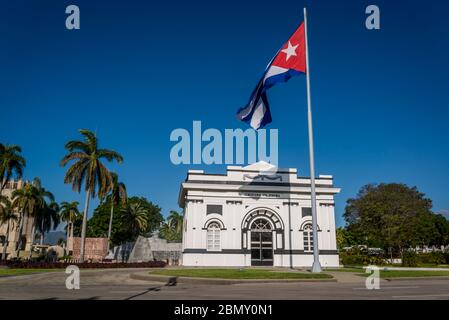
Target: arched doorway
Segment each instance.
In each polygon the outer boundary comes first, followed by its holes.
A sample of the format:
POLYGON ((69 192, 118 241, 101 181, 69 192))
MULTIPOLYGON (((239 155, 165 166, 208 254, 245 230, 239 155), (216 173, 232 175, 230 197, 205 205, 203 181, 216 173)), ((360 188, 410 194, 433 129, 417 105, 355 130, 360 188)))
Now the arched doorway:
POLYGON ((273 232, 272 227, 270 223, 267 219, 261 218, 256 218, 251 224, 250 230, 251 232, 251 266, 273 266, 273 232))

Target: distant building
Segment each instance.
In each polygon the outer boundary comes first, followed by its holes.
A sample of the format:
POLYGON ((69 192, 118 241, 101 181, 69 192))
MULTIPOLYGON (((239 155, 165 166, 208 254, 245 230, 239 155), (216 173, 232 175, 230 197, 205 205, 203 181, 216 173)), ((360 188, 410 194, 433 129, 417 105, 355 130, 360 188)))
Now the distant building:
MULTIPOLYGON (((308 267, 312 266, 314 241, 312 231, 311 202, 311 178, 297 176, 297 170, 292 168, 274 170, 264 161, 244 167, 238 166, 227 166, 227 174, 207 174, 200 170, 189 170, 186 179, 181 186, 178 203, 184 209, 183 252, 182 260, 184 266, 251 266, 308 267)), ((334 196, 341 191, 334 186, 332 176, 321 175, 316 178, 318 243, 321 264, 325 267, 339 267, 339 258, 336 243, 336 232, 334 212, 334 196)))
MULTIPOLYGON (((6 223, 0 225, 0 258, 3 253, 4 246, 7 245, 7 249, 6 253, 7 259, 12 259, 10 258, 16 257, 16 251, 19 244, 19 240, 21 237, 20 246, 19 257, 28 257, 31 249, 31 239, 32 227, 34 222, 34 218, 26 216, 22 217, 23 221, 23 230, 21 235, 19 235, 19 223, 10 221, 9 232, 9 239, 6 239, 7 227, 6 223)), ((16 181, 12 180, 7 182, 6 187, 2 190, 1 195, 8 197, 12 202, 12 194, 15 190, 23 188, 26 182, 22 180, 18 180, 16 181)), ((18 213, 20 219, 19 211, 18 213)))

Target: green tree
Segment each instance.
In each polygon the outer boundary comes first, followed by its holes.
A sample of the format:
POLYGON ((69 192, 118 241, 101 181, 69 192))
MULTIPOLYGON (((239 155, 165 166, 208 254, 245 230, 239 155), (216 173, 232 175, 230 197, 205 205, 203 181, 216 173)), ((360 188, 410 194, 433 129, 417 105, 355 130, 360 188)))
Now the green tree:
POLYGON ((124 229, 133 235, 138 236, 142 232, 146 230, 148 226, 148 209, 140 203, 131 203, 127 204, 121 208, 124 229))
POLYGON ((159 233, 161 236, 163 238, 170 241, 182 241, 183 218, 183 215, 182 215, 176 211, 172 210, 167 218, 165 222, 162 223, 159 229, 159 233))
POLYGON ((116 206, 120 203, 122 204, 126 204, 127 196, 126 187, 123 182, 119 182, 117 173, 111 172, 111 188, 110 195, 109 199, 111 208, 110 212, 110 216, 108 230, 108 247, 110 247, 110 243, 112 228, 113 214, 114 210, 114 206, 116 206))
POLYGON ((393 184, 367 185, 361 188, 356 198, 348 199, 344 215, 347 224, 346 228, 354 237, 354 241, 359 244, 364 244, 383 248, 393 255, 393 252, 402 253, 404 248, 419 245, 429 245, 434 237, 435 225, 433 215, 431 211, 432 203, 425 195, 419 192, 416 187, 411 188, 403 184, 392 183, 393 184))
POLYGON ((11 228, 14 223, 18 221, 18 217, 16 213, 15 213, 11 202, 8 197, 0 195, 0 225, 6 224, 6 228, 5 241, 3 245, 3 251, 2 256, 3 260, 6 260, 6 254, 7 248, 9 244, 9 236, 11 228))
POLYGON ((0 142, 0 194, 5 187, 7 183, 14 176, 18 179, 22 179, 23 171, 26 165, 26 161, 22 155, 20 154, 22 151, 21 147, 17 145, 5 145, 0 142))
POLYGON ((44 241, 45 234, 51 230, 55 230, 58 226, 60 222, 59 210, 59 206, 57 202, 52 202, 45 205, 39 213, 36 218, 36 222, 37 230, 40 234, 40 244, 43 245, 44 241))
POLYGON ((72 229, 73 234, 70 236, 77 237, 81 237, 81 232, 83 223, 83 219, 84 215, 83 212, 79 212, 81 213, 77 214, 75 219, 72 225, 73 228, 72 229))
POLYGON ((337 248, 340 249, 356 244, 354 241, 353 236, 349 231, 344 228, 340 227, 336 229, 336 236, 337 248))
POLYGON ((74 236, 74 223, 77 218, 80 214, 79 210, 78 209, 79 202, 75 201, 71 202, 62 202, 59 214, 60 215, 60 219, 66 223, 66 233, 67 231, 66 239, 67 239, 74 236))
MULTIPOLYGON (((40 234, 40 241, 43 245, 44 234, 52 229, 54 230, 59 223, 58 209, 59 211, 58 205, 55 201, 54 195, 43 187, 40 178, 35 178, 32 183, 36 191, 37 195, 39 199, 39 204, 33 216, 34 217, 31 238, 31 243, 33 246, 36 228, 40 234)), ((30 250, 30 258, 32 253, 32 250, 30 250)))
MULTIPOLYGON (((16 246, 16 255, 18 258, 19 254, 20 248, 22 244, 23 222, 26 217, 30 218, 35 216, 36 213, 43 205, 44 198, 40 197, 39 191, 34 185, 30 183, 26 183, 21 189, 14 190, 12 194, 12 206, 20 212, 19 219, 19 224, 18 228, 19 232, 19 240, 16 246)), ((34 223, 33 225, 32 238, 34 235, 34 223)))
POLYGON ((430 244, 433 245, 437 246, 444 245, 448 245, 449 243, 449 222, 443 215, 439 214, 434 214, 433 219, 433 223, 435 227, 434 230, 433 236, 430 244))
MULTIPOLYGON (((160 207, 142 197, 129 197, 127 200, 127 204, 137 204, 146 209, 145 211, 147 223, 146 228, 137 233, 132 231, 128 224, 128 217, 124 208, 126 208, 126 204, 120 202, 113 209, 114 218, 112 222, 111 233, 111 245, 118 245, 130 241, 135 241, 138 235, 145 236, 157 229, 163 219, 160 207)), ((108 196, 95 210, 92 217, 88 222, 88 236, 93 237, 106 237, 108 233, 108 228, 110 219, 111 203, 109 194, 108 196)))
POLYGON ((67 171, 64 178, 64 183, 71 183, 74 191, 80 192, 83 184, 86 193, 86 197, 83 215, 83 221, 81 233, 81 240, 80 261, 84 262, 84 254, 87 220, 89 205, 89 199, 95 197, 97 193, 102 200, 109 191, 111 184, 111 176, 108 170, 100 160, 105 159, 110 162, 115 160, 119 163, 123 163, 123 157, 115 151, 99 148, 98 144, 98 140, 95 134, 89 130, 81 129, 79 131, 85 140, 81 141, 75 140, 66 143, 65 148, 69 152, 61 161, 61 166, 64 166, 73 161, 73 163, 67 171))

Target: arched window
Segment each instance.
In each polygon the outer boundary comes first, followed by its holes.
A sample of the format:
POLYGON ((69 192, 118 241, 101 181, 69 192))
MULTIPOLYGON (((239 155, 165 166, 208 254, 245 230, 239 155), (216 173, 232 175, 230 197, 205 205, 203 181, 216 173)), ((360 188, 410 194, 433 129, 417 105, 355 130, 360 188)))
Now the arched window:
POLYGON ((210 251, 218 251, 221 249, 220 242, 220 226, 218 222, 212 222, 208 225, 207 230, 207 250, 210 251))
POLYGON ((264 231, 271 231, 271 225, 269 221, 265 219, 257 219, 252 223, 251 228, 252 231, 259 231, 263 232, 264 231))
POLYGON ((303 231, 303 235, 304 251, 307 252, 312 252, 313 250, 313 238, 312 225, 310 224, 308 224, 304 226, 303 231))

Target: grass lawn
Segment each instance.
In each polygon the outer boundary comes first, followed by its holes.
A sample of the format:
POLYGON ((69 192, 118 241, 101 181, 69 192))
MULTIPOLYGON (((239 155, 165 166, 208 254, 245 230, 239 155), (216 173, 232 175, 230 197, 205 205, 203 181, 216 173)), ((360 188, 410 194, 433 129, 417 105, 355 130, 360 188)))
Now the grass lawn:
POLYGON ((422 267, 437 268, 449 268, 449 265, 443 265, 427 264, 419 264, 418 267, 422 267))
POLYGON ((18 268, 20 269, 15 269, 1 268, 0 271, 0 277, 5 276, 14 276, 32 274, 36 273, 51 272, 59 271, 63 273, 64 269, 24 269, 18 268))
MULTIPOLYGON (((427 277, 448 276, 449 278, 449 271, 435 271, 413 270, 394 270, 382 271, 381 269, 380 274, 381 278, 395 278, 416 277, 427 277)), ((367 274, 363 273, 359 275, 365 277, 369 276, 368 272, 367 274)))
POLYGON ((211 278, 230 279, 329 279, 333 276, 323 273, 317 274, 306 272, 287 272, 259 269, 245 269, 241 270, 237 269, 161 269, 152 271, 151 270, 150 274, 173 276, 188 277, 211 278))

